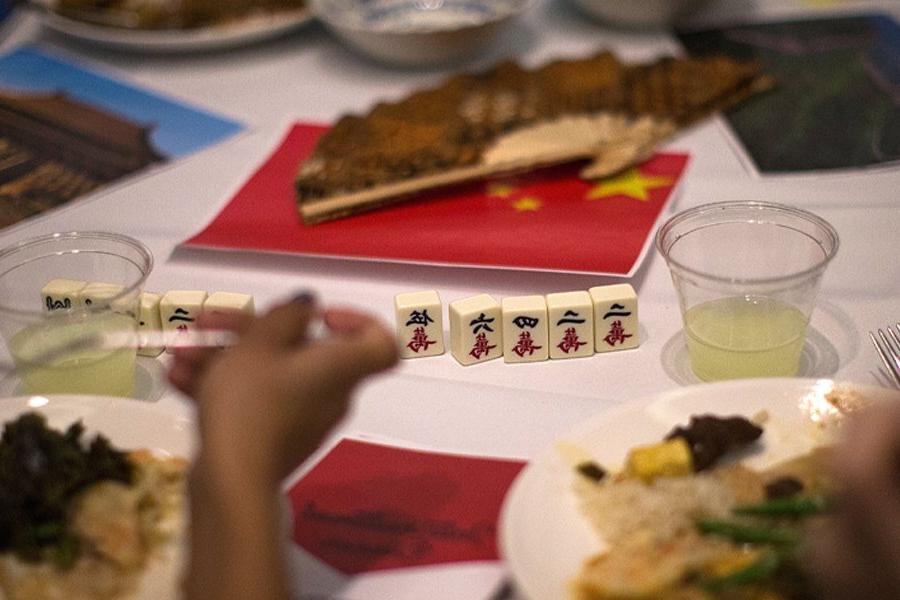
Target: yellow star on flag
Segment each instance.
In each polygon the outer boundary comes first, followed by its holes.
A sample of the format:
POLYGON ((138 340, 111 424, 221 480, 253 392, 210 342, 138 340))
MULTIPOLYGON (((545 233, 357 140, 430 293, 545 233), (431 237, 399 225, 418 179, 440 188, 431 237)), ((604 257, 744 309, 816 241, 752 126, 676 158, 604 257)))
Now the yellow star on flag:
POLYGON ((494 196, 504 198, 508 197, 514 193, 516 189, 514 186, 507 183, 492 183, 488 185, 487 192, 488 196, 494 196))
POLYGON ((649 190, 656 188, 668 186, 674 182, 673 178, 660 176, 645 176, 637 168, 632 168, 620 175, 600 182, 587 193, 587 200, 603 199, 619 195, 627 196, 636 200, 645 201, 649 199, 649 190))
POLYGON ((515 209, 516 212, 536 212, 542 207, 543 203, 539 198, 527 196, 518 199, 511 202, 511 206, 515 209))

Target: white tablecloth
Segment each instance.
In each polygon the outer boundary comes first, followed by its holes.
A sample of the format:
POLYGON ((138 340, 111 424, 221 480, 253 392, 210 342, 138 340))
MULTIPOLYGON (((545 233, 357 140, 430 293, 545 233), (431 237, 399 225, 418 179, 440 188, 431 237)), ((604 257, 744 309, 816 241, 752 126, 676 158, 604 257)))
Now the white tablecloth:
MULTIPOLYGON (((80 229, 117 231, 138 238, 149 246, 157 259, 147 289, 194 289, 246 291, 263 307, 309 288, 326 304, 360 305, 391 321, 396 292, 436 288, 445 303, 484 291, 498 297, 584 289, 616 280, 580 275, 388 264, 261 254, 176 250, 176 246, 206 225, 279 140, 288 124, 297 119, 328 122, 348 111, 365 111, 375 100, 397 98, 415 88, 435 83, 450 71, 406 71, 387 68, 357 56, 315 23, 272 43, 218 53, 172 56, 141 56, 75 44, 42 30, 33 16, 17 15, 1 27, 2 50, 31 41, 151 88, 248 123, 249 131, 221 145, 36 220, 0 232, 0 246, 37 234, 80 229)), ((574 360, 513 365, 498 361, 462 368, 449 356, 409 361, 360 390, 357 409, 344 429, 437 449, 528 458, 570 426, 617 403, 695 381, 687 365, 676 298, 664 261, 653 250, 631 282, 639 294, 642 342, 639 349, 574 360)), ((717 200, 768 199, 812 210, 834 224, 841 237, 841 250, 826 274, 812 321, 800 375, 877 383, 878 361, 865 332, 900 319, 900 170, 893 168, 846 175, 759 177, 747 171, 730 144, 722 121, 713 119, 681 134, 667 148, 691 153, 691 163, 673 210, 717 200)), ((632 33, 602 28, 559 0, 540 1, 485 54, 465 68, 476 69, 511 56, 533 65, 555 57, 584 55, 608 46, 630 61, 679 51, 675 40, 666 33, 632 33)), ((479 564, 383 573, 347 580, 295 550, 292 555, 304 590, 339 594, 340 598, 484 598, 503 576, 502 564, 479 564)), ((716 2, 697 20, 707 22, 876 8, 900 17, 900 2, 791 1, 716 2)), ((155 389, 161 408, 184 411, 184 401, 174 391, 155 389)))

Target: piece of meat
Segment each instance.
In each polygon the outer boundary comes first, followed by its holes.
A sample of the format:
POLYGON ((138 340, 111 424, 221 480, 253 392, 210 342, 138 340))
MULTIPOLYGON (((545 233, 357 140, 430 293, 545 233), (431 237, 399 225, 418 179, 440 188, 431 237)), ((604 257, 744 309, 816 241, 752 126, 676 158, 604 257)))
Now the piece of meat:
POLYGON ((756 441, 762 434, 764 430, 742 416, 720 417, 712 415, 691 416, 689 425, 685 427, 678 426, 664 438, 671 439, 677 437, 682 437, 689 443, 694 460, 694 467, 696 471, 701 471, 712 467, 720 458, 729 453, 743 448, 756 441))

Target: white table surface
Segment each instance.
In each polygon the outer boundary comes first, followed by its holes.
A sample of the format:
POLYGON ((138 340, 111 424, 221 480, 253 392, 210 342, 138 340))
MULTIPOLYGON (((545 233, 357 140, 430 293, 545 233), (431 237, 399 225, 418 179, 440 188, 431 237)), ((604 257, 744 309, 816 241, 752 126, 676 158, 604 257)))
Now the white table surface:
MULTIPOLYGON (((498 297, 583 289, 619 280, 581 275, 405 265, 264 254, 177 250, 175 246, 205 226, 271 150, 294 119, 329 122, 346 112, 364 112, 375 100, 397 98, 418 87, 436 83, 450 70, 406 71, 383 67, 349 51, 316 22, 288 37, 256 46, 210 54, 147 57, 79 45, 42 30, 33 16, 19 14, 0 27, 0 51, 27 42, 86 62, 123 78, 246 122, 248 131, 222 145, 97 194, 51 214, 0 232, 0 247, 33 235, 66 230, 110 230, 133 236, 148 244, 157 259, 146 288, 228 290, 252 293, 262 309, 301 290, 314 290, 324 304, 362 306, 391 322, 394 294, 403 291, 436 288, 445 303, 484 291, 498 297)), ((695 381, 687 365, 676 298, 664 261, 652 250, 631 282, 639 294, 642 344, 639 349, 574 360, 513 365, 497 361, 463 368, 448 355, 405 362, 360 390, 356 411, 342 429, 430 448, 499 456, 530 457, 575 423, 618 403, 695 381)), ((865 332, 900 319, 900 168, 839 175, 760 177, 745 169, 728 140, 723 122, 714 118, 681 134, 667 148, 691 153, 691 162, 674 210, 719 200, 766 199, 810 209, 830 221, 841 235, 841 248, 824 279, 799 375, 878 383, 877 358, 865 332)), ((628 60, 647 60, 679 49, 667 33, 637 33, 605 28, 588 20, 561 0, 540 0, 483 55, 464 67, 475 70, 512 56, 531 66, 555 57, 585 55, 608 46, 628 60)), ((504 575, 502 564, 477 564, 381 573, 348 580, 294 549, 291 556, 302 591, 333 594, 348 599, 486 598, 504 575)), ((900 2, 723 0, 697 19, 706 22, 877 8, 900 18, 900 2)), ((186 410, 183 397, 158 385, 153 398, 166 410, 186 410)))

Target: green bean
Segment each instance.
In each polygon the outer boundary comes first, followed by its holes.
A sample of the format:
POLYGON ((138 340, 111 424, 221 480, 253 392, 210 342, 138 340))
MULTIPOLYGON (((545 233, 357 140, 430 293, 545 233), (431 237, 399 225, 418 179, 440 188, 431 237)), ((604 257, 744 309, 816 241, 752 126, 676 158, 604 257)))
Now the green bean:
POLYGON ((726 587, 744 585, 765 580, 772 576, 782 564, 782 560, 777 552, 764 552, 758 560, 744 568, 720 577, 712 577, 703 579, 702 584, 706 588, 714 591, 726 587))
POLYGON ((742 524, 729 521, 704 519, 697 522, 698 529, 705 534, 715 534, 728 538, 737 543, 754 543, 784 545, 796 545, 800 540, 800 534, 794 529, 742 524))
POLYGON ((817 495, 815 496, 795 496, 771 499, 757 504, 739 506, 733 509, 734 514, 776 517, 802 517, 821 513, 828 509, 829 501, 825 496, 817 495))

